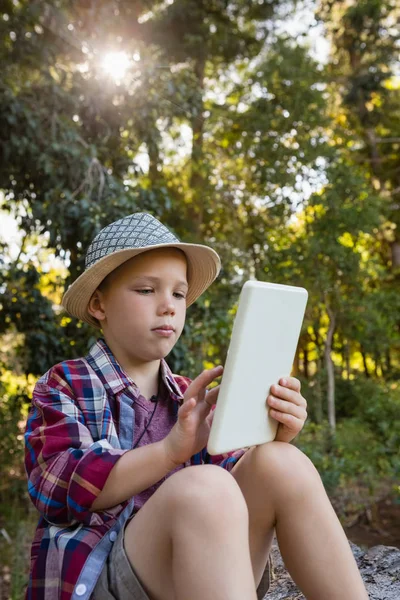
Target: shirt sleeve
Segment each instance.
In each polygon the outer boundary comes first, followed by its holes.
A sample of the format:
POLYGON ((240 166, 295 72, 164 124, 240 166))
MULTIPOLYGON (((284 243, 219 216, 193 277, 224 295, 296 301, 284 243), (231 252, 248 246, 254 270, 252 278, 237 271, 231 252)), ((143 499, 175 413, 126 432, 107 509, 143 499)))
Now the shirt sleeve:
POLYGON ((248 449, 241 449, 226 453, 220 455, 210 455, 205 451, 204 462, 206 464, 212 464, 221 467, 230 472, 247 450, 248 449))
MULTIPOLYGON (((238 461, 244 455, 248 448, 244 448, 218 455, 210 455, 207 451, 203 451, 203 462, 206 464, 212 464, 221 467, 230 472, 238 461)), ((212 412, 216 409, 213 407, 212 412)))
POLYGON ((99 525, 114 517, 126 506, 127 502, 101 512, 91 512, 90 507, 103 488, 108 477, 116 462, 128 450, 114 449, 105 438, 95 442, 86 424, 82 412, 75 401, 65 393, 40 382, 35 387, 30 413, 28 417, 25 435, 25 466, 28 477, 28 491, 32 501, 40 513, 52 524, 67 526, 78 523, 82 523, 92 526, 99 525))

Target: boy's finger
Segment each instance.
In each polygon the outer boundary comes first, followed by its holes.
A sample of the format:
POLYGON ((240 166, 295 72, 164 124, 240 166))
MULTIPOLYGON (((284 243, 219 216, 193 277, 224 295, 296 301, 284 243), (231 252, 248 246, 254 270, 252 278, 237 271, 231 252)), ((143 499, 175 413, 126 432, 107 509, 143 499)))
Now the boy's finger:
POLYGON ((282 399, 302 407, 307 407, 307 402, 301 395, 298 391, 295 391, 286 387, 281 386, 277 384, 271 386, 270 393, 282 399))
POLYGON ((187 418, 190 414, 196 405, 196 399, 192 397, 186 400, 180 407, 178 411, 178 414, 179 418, 187 418))
POLYGON ((271 409, 270 413, 273 418, 287 427, 292 430, 297 432, 301 430, 304 424, 303 420, 298 418, 293 415, 286 413, 284 413, 271 409))
POLYGON ((207 392, 203 402, 198 402, 199 412, 201 418, 206 418, 210 412, 212 408, 216 403, 219 391, 219 386, 207 392))
POLYGON ((213 380, 221 375, 223 370, 223 366, 218 366, 214 368, 209 370, 204 370, 199 376, 195 378, 189 386, 184 394, 185 401, 188 398, 197 396, 201 390, 205 390, 205 389, 213 380))
POLYGON ((209 391, 208 391, 203 402, 198 402, 199 412, 201 418, 206 419, 213 407, 216 403, 219 391, 219 386, 216 387, 209 391))
POLYGON ((205 397, 205 402, 211 406, 212 406, 216 404, 220 388, 220 385, 217 386, 208 391, 205 397))
POLYGON ((197 401, 198 403, 202 403, 205 398, 207 391, 205 388, 202 388, 199 392, 197 396, 197 401))
POLYGON ((297 392, 301 392, 301 383, 297 378, 293 377, 284 377, 279 380, 279 384, 287 388, 289 388, 297 392))
POLYGON ((290 414, 295 417, 303 420, 307 418, 307 412, 304 406, 300 406, 294 403, 277 398, 271 395, 268 398, 268 406, 275 412, 279 412, 283 413, 290 414))

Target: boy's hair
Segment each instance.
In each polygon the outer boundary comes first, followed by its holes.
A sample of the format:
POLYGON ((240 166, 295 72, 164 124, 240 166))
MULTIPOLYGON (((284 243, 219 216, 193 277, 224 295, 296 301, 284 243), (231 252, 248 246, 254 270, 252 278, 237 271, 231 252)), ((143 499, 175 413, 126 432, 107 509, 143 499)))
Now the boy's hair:
POLYGON ((145 213, 134 213, 106 226, 96 236, 87 250, 85 264, 85 270, 67 290, 62 298, 62 304, 69 314, 99 328, 99 322, 88 313, 88 304, 94 292, 107 277, 111 273, 128 260, 144 252, 158 248, 176 248, 185 254, 188 268, 188 279, 189 287, 187 297, 187 306, 191 305, 209 286, 217 277, 221 267, 219 256, 215 251, 207 246, 197 244, 183 243, 152 215, 145 213))

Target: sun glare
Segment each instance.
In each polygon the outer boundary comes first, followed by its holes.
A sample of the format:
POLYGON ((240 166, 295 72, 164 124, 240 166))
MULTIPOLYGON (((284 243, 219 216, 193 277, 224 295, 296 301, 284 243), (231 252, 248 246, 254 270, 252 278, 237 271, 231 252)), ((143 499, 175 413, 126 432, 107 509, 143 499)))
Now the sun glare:
POLYGON ((129 66, 130 62, 128 56, 125 52, 119 51, 117 52, 110 52, 105 55, 102 64, 104 71, 117 81, 123 78, 129 66))

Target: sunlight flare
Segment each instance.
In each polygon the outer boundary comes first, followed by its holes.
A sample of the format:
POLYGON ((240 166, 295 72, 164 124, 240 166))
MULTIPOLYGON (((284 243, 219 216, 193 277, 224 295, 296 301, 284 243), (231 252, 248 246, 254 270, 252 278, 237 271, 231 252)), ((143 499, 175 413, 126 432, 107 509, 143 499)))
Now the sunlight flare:
POLYGON ((115 52, 110 52, 105 55, 102 64, 104 71, 109 75, 115 80, 121 80, 125 75, 130 63, 129 57, 125 52, 121 51, 113 51, 115 52))

